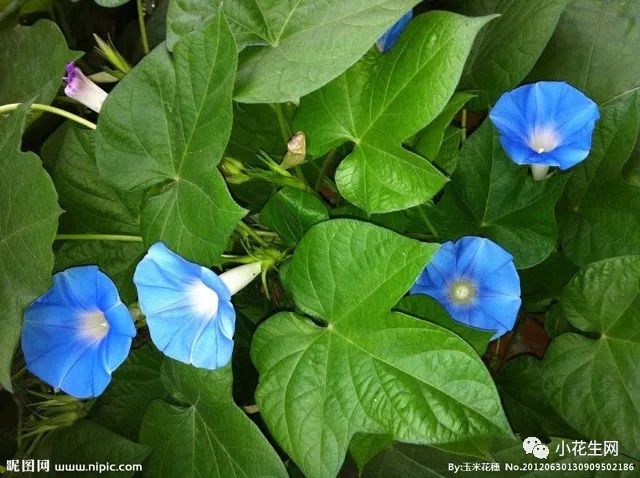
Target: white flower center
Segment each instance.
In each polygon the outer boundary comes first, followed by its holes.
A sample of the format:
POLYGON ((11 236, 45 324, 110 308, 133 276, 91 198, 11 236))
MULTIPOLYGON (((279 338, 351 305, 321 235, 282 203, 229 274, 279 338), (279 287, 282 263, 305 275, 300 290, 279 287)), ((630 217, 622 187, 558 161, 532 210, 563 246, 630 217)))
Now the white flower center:
POLYGON ((108 332, 110 327, 102 311, 96 310, 97 311, 86 312, 81 316, 82 324, 81 329, 84 336, 92 340, 98 340, 103 338, 108 332))
POLYGON ((217 293, 203 282, 201 280, 197 282, 193 283, 188 293, 190 302, 198 314, 210 318, 212 317, 217 313, 219 300, 217 293))
POLYGON ((474 300, 476 295, 476 289, 474 285, 470 282, 466 280, 462 279, 452 283, 449 288, 449 296, 451 301, 458 304, 468 304, 474 300))
POLYGON ((543 127, 535 127, 533 132, 530 136, 528 142, 529 146, 535 151, 540 154, 545 152, 549 152, 555 149, 560 143, 560 139, 555 129, 549 126, 543 127))

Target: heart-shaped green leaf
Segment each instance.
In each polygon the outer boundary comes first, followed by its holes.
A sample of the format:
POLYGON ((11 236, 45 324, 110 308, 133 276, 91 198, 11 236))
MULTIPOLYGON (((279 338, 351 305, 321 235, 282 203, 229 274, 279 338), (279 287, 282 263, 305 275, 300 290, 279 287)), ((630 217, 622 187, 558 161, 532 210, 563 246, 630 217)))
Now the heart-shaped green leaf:
MULTIPOLYGON (((150 448, 125 438, 90 420, 81 420, 66 428, 61 428, 45 436, 30 457, 49 461, 50 468, 48 472, 42 471, 31 475, 40 478, 75 475, 80 476, 96 476, 102 473, 97 470, 91 472, 88 467, 97 463, 106 464, 138 465, 142 468, 142 463, 150 452, 150 448), (80 471, 84 468, 85 472, 75 473, 55 470, 54 464, 70 464, 72 471, 80 471)), ((105 476, 117 476, 125 478, 134 476, 135 470, 130 468, 128 471, 105 473, 105 476)))
POLYGON ((451 332, 436 325, 389 310, 413 283, 438 246, 412 240, 374 225, 346 219, 322 222, 312 228, 298 245, 287 274, 287 280, 297 307, 315 320, 290 312, 277 313, 258 328, 252 344, 252 358, 261 376, 256 398, 263 417, 277 441, 308 477, 335 476, 341 465, 351 438, 357 432, 391 435, 396 440, 420 443, 445 443, 472 437, 510 434, 495 387, 481 360, 469 345, 451 332))
POLYGON ((0 29, 0 63, 2 70, 0 77, 0 104, 31 101, 48 104, 53 100, 61 85, 66 63, 78 58, 81 53, 69 50, 64 36, 56 24, 48 20, 41 20, 31 26, 16 26, 11 29, 0 29))
POLYGON ((498 134, 488 120, 464 143, 451 183, 436 206, 431 210, 433 222, 442 239, 457 239, 462 236, 473 235, 488 237, 502 246, 513 255, 518 268, 530 267, 544 260, 554 249, 557 235, 554 207, 562 192, 567 176, 549 178, 544 181, 534 181, 528 174, 527 167, 517 165, 508 158, 498 139, 498 134))
POLYGON ((260 214, 260 220, 263 224, 277 232, 287 241, 294 244, 300 240, 310 227, 329 218, 327 207, 323 203, 316 195, 307 191, 288 187, 282 189, 272 197, 262 210, 260 214))
POLYGON ((623 451, 638 458, 640 447, 640 374, 637 367, 640 362, 640 329, 636 326, 640 320, 640 256, 624 256, 604 260, 588 265, 576 275, 563 291, 560 301, 564 317, 584 335, 576 333, 565 333, 554 339, 545 354, 543 368, 543 383, 545 394, 562 417, 577 431, 596 440, 618 440, 623 451))
POLYGON ((89 416, 92 420, 103 425, 113 431, 133 440, 137 440, 143 416, 149 405, 154 400, 164 398, 167 394, 160 379, 163 356, 152 344, 146 344, 145 346, 132 350, 124 363, 114 372, 112 381, 106 390, 91 408, 89 416))
MULTIPOLYGON (((523 306, 526 311, 539 312, 547 310, 548 306, 558 298, 564 288, 577 271, 579 269, 560 252, 554 252, 542 262, 531 268, 520 271, 520 277, 523 302, 523 306)), ((545 327, 549 324, 548 317, 545 321, 545 327)))
POLYGON ((377 455, 393 443, 393 438, 387 434, 372 434, 356 433, 353 437, 349 445, 349 453, 356 463, 359 472, 362 473, 366 464, 377 455))
POLYGON ((140 436, 141 442, 153 446, 154 450, 145 465, 145 477, 179 477, 192 478, 196 477, 221 478, 244 476, 286 477, 287 473, 277 454, 255 424, 234 404, 231 392, 231 367, 208 371, 167 359, 161 368, 166 389, 172 396, 172 403, 158 400, 152 402, 144 416, 140 436))
POLYGON ((569 0, 539 0, 534 2, 518 0, 466 0, 456 5, 456 12, 471 16, 478 16, 490 14, 501 15, 479 34, 462 76, 461 87, 478 93, 478 98, 472 101, 470 107, 474 109, 484 109, 493 104, 502 93, 517 86, 533 67, 553 33, 560 17, 569 0))
POLYGON ((445 137, 445 132, 451 127, 451 123, 455 116, 474 95, 466 92, 458 92, 453 95, 449 102, 440 114, 430 124, 417 134, 413 143, 412 148, 423 156, 432 161, 436 159, 441 148, 445 137))
POLYGON ((124 192, 117 189, 107 182, 98 172, 94 151, 95 135, 94 131, 73 126, 69 126, 56 133, 64 136, 61 146, 56 155, 52 173, 53 179, 60 197, 60 201, 66 213, 71 214, 78 227, 93 232, 139 235, 140 205, 142 201, 142 194, 133 192, 124 192))
POLYGON ((472 346, 481 357, 484 353, 493 335, 493 332, 487 331, 465 326, 453 320, 441 304, 431 297, 421 294, 418 294, 402 298, 395 307, 399 311, 444 327, 462 338, 472 346))
POLYGON ((285 2, 278 0, 229 0, 222 2, 211 0, 173 0, 170 4, 167 19, 167 43, 171 46, 180 36, 197 28, 217 13, 221 2, 240 49, 248 48, 241 55, 236 87, 236 101, 253 103, 283 102, 294 100, 322 86, 337 76, 357 61, 394 22, 415 5, 418 0, 328 0, 319 5, 315 0, 299 0, 295 2, 285 2))
MULTIPOLYGON (((94 233, 131 235, 138 236, 140 232, 140 206, 143 195, 139 192, 122 192, 112 186, 98 172, 94 151, 95 132, 70 125, 64 125, 49 138, 43 149, 43 155, 51 164, 53 180, 60 197, 60 202, 65 212, 62 221, 64 233, 94 233)), ((141 242, 101 241, 85 241, 72 240, 64 242, 55 252, 55 272, 74 266, 96 264, 115 282, 123 301, 130 302, 135 301, 136 293, 132 280, 135 267, 146 251, 141 242)))
POLYGON ((640 253, 640 187, 627 181, 623 176, 623 169, 633 149, 640 128, 640 113, 637 95, 629 95, 601 108, 601 118, 597 125, 590 155, 583 163, 576 167, 567 184, 566 191, 558 209, 558 219, 563 250, 572 261, 580 266, 598 260, 619 255, 640 253))
POLYGON ((223 154, 231 129, 232 91, 236 61, 236 46, 224 16, 218 15, 201 30, 188 35, 176 44, 172 57, 161 44, 145 58, 118 84, 105 103, 99 118, 96 143, 96 154, 101 175, 123 190, 149 190, 142 211, 142 233, 147 245, 160 240, 186 258, 204 264, 212 264, 226 246, 231 233, 244 212, 232 199, 224 181, 216 166, 223 154))
MULTIPOLYGON (((640 37, 636 28, 640 20, 640 2, 624 0, 572 0, 565 9, 554 33, 530 76, 533 79, 565 81, 582 90, 597 103, 604 104, 636 90, 640 87, 640 63, 628 59, 640 56, 640 37)), ((537 5, 540 2, 525 2, 537 5)))
POLYGON ((542 385, 542 361, 535 357, 528 355, 520 355, 508 362, 501 368, 497 383, 509 421, 514 430, 522 437, 535 436, 541 439, 554 436, 572 437, 577 435, 562 419, 544 396, 542 385))
MULTIPOLYGON (((279 120, 277 111, 280 107, 285 118, 285 125, 288 126, 288 119, 293 115, 294 105, 279 105, 234 103, 233 114, 233 127, 227 148, 226 154, 247 164, 263 165, 258 158, 260 152, 264 151, 273 157, 282 156, 286 153, 288 138, 283 137, 284 133, 279 120)), ((255 188, 255 180, 250 187, 255 188)))
POLYGON ((453 174, 457 165, 460 150, 460 146, 463 141, 463 130, 455 126, 449 126, 445 131, 441 146, 436 157, 434 158, 433 163, 449 175, 453 174))
POLYGON ((423 203, 437 193, 447 180, 430 162, 402 147, 402 142, 436 118, 446 105, 454 91, 476 34, 492 17, 470 18, 446 12, 433 12, 416 17, 409 25, 394 48, 385 55, 373 51, 339 77, 321 89, 304 98, 294 120, 294 128, 307 133, 309 153, 319 155, 348 140, 355 143, 354 151, 340 164, 336 173, 336 183, 341 194, 352 203, 370 213, 394 211, 423 203))
POLYGON ((11 391, 11 361, 19 338, 23 309, 50 286, 53 259, 52 243, 55 237, 60 209, 57 203, 57 195, 51 179, 42 167, 40 160, 35 154, 20 151, 21 137, 25 124, 28 107, 20 107, 17 111, 0 119, 0 310, 0 385, 11 391))

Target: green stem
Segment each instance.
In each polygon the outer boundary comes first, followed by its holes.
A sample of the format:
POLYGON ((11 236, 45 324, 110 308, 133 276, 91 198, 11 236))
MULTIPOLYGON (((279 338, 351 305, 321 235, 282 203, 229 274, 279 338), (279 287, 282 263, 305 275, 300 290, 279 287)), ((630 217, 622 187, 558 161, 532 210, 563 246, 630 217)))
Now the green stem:
POLYGON ((143 242, 142 237, 138 236, 108 234, 56 234, 56 240, 87 240, 110 241, 135 242, 143 242))
POLYGON ((285 117, 280 103, 274 103, 270 105, 276 115, 284 143, 287 144, 292 136, 288 123, 285 117))
POLYGON ((281 174, 271 174, 268 170, 265 174, 262 170, 253 170, 246 173, 250 179, 258 179, 282 186, 287 186, 312 192, 305 180, 287 173, 287 175, 281 174))
POLYGON ((16 403, 17 413, 17 428, 16 432, 17 446, 18 451, 21 451, 23 446, 23 438, 24 416, 23 418, 24 412, 24 407, 20 399, 17 395, 13 395, 15 405, 16 403))
POLYGON ((304 186, 304 189, 309 190, 311 189, 307 182, 301 167, 298 165, 293 168, 295 176, 300 181, 301 181, 304 186))
POLYGON ((436 238, 431 234, 425 233, 417 233, 409 232, 405 234, 411 238, 418 240, 422 242, 437 242, 436 238))
POLYGON ((254 239, 263 247, 268 247, 268 243, 249 226, 242 221, 237 224, 236 228, 242 233, 246 236, 250 236, 254 239))
POLYGON ((303 173, 301 176, 297 174, 291 178, 287 178, 286 179, 278 183, 284 186, 289 186, 298 189, 310 192, 314 192, 307 183, 305 179, 303 173))
POLYGON ((467 110, 463 108, 461 115, 462 138, 463 143, 466 139, 467 131, 467 110))
POLYGON ((26 372, 26 366, 24 366, 12 375, 12 380, 16 380, 23 376, 26 372))
POLYGON ((269 231, 256 230, 253 232, 255 232, 261 236, 276 238, 279 238, 280 236, 281 235, 275 232, 269 231))
POLYGON ((30 456, 33 451, 34 451, 36 447, 43 437, 44 433, 34 437, 34 438, 31 442, 25 453, 25 456, 30 456))
MULTIPOLYGON (((275 113, 277 118, 281 133, 284 143, 287 145, 292 136, 292 133, 289 127, 288 121, 285 117, 280 103, 273 103, 269 105, 275 113)), ((306 189, 309 189, 306 179, 304 175, 300 166, 295 166, 293 170, 295 174, 305 185, 306 189)))
POLYGON ((26 3, 26 0, 9 0, 8 2, 4 2, 3 10, 0 10, 0 21, 2 21, 20 9, 21 6, 26 3))
MULTIPOLYGON (((76 122, 88 128, 95 130, 98 127, 93 123, 81 117, 62 109, 47 105, 35 103, 30 105, 30 109, 40 111, 56 114, 76 122)), ((0 114, 2 114, 16 110, 22 103, 13 103, 0 106, 0 114)))
POLYGON ((422 207, 421 206, 418 210, 421 217, 427 226, 429 230, 437 242, 439 240, 439 236, 436 230, 428 218, 422 207))
POLYGON ((147 55, 150 51, 149 43, 147 33, 145 21, 145 14, 143 5, 142 0, 136 0, 138 16, 138 20, 141 38, 144 53, 147 55))
POLYGON ((315 190, 319 192, 324 182, 324 179, 328 174, 330 170, 333 166, 336 155, 337 152, 335 148, 331 150, 326 155, 315 185, 315 190))
POLYGON ((249 256, 241 256, 227 255, 223 254, 221 257, 222 264, 234 263, 239 264, 247 264, 251 263, 256 262, 256 258, 249 256))

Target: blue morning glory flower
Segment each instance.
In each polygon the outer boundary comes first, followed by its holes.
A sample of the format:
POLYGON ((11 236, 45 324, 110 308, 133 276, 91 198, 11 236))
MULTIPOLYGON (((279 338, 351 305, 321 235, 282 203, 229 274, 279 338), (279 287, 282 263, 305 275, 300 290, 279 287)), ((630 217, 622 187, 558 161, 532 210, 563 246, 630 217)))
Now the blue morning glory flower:
POLYGON ((592 135, 595 123, 599 118, 599 112, 596 104, 581 92, 568 84, 563 82, 544 81, 522 86, 502 95, 488 116, 500 132, 500 140, 504 149, 514 162, 521 165, 531 165, 536 180, 544 178, 549 167, 554 166, 564 170, 572 167, 585 159, 591 150, 592 135))
POLYGON ((386 52, 391 49, 398 39, 400 35, 413 16, 412 9, 405 14, 388 30, 380 37, 376 43, 377 49, 381 52, 386 52))
POLYGON ((111 373, 127 358, 136 329, 128 308, 121 302, 115 284, 95 266, 83 266, 68 269, 53 276, 53 286, 25 310, 21 344, 27 369, 50 385, 78 398, 86 398, 100 395, 111 381, 111 373))
POLYGON ((225 366, 231 359, 233 348, 233 336, 235 329, 235 310, 231 302, 231 296, 246 285, 261 272, 260 262, 240 266, 219 276, 210 270, 188 261, 169 249, 162 243, 155 243, 137 266, 134 276, 140 306, 146 317, 152 340, 164 354, 179 361, 202 368, 213 369, 225 366))
POLYGON ((453 319, 462 324, 484 330, 495 331, 494 339, 501 336, 513 328, 521 302, 520 295, 520 282, 511 254, 489 239, 471 236, 460 238, 456 243, 450 241, 443 244, 423 271, 410 291, 411 294, 425 294, 432 297, 442 304, 453 319))

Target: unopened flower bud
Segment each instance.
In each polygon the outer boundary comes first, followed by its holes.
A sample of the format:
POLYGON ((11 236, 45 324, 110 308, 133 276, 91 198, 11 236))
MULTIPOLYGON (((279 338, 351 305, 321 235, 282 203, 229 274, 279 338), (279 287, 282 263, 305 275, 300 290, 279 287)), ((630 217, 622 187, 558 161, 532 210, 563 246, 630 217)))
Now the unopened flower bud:
POLYGON ((239 184, 247 181, 251 178, 245 173, 246 169, 242 163, 238 160, 234 158, 228 157, 224 157, 219 166, 227 182, 234 184, 239 184))
POLYGON ((288 150, 280 165, 281 166, 286 169, 299 165, 306 159, 306 138, 304 132, 297 132, 290 140, 287 145, 288 150))
POLYGON ((102 106, 108 95, 105 91, 84 75, 82 71, 72 62, 67 65, 66 70, 67 75, 63 78, 67 84, 64 91, 67 96, 76 100, 95 112, 99 113, 102 106))
POLYGON ((95 34, 93 35, 97 45, 96 49, 114 68, 123 74, 128 73, 131 69, 131 67, 124 57, 119 53, 111 41, 107 43, 95 34))

